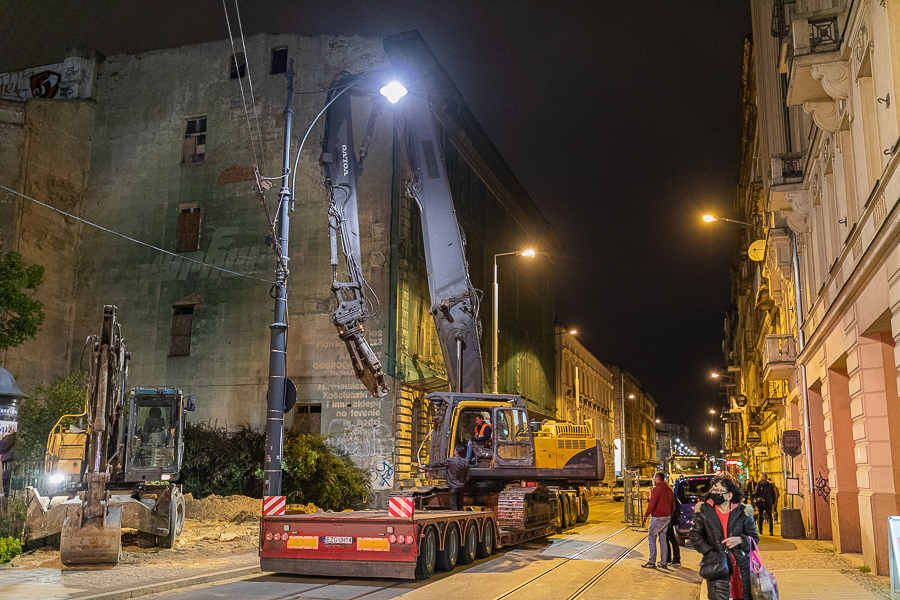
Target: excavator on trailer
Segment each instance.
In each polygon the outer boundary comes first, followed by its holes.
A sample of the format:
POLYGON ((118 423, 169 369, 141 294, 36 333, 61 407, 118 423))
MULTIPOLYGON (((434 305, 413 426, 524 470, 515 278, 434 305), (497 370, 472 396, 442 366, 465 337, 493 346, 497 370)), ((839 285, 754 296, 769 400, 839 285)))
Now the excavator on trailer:
POLYGON ((182 435, 186 411, 194 411, 194 399, 173 388, 133 388, 126 392, 127 373, 130 355, 126 348, 114 306, 106 305, 104 311, 101 333, 87 339, 91 347, 91 363, 85 410, 82 414, 62 416, 49 434, 45 459, 45 478, 55 492, 45 497, 34 487, 27 487, 26 535, 31 542, 59 537, 61 561, 66 567, 112 566, 119 562, 122 548, 121 528, 131 528, 138 532, 140 546, 172 548, 184 525, 185 505, 180 485, 176 484, 180 472, 183 448, 182 435))
MULTIPOLYGON (((434 460, 452 456, 455 445, 471 440, 477 414, 492 422, 493 442, 476 450, 467 504, 497 508, 502 526, 521 529, 543 526, 557 518, 563 525, 588 518, 584 487, 600 484, 605 475, 603 455, 592 424, 532 423, 520 396, 486 394, 483 390, 483 369, 480 345, 479 301, 482 293, 471 284, 465 253, 465 237, 456 216, 442 153, 442 144, 431 103, 433 89, 427 73, 401 64, 398 71, 415 86, 403 99, 403 109, 396 114, 395 124, 410 179, 406 191, 420 209, 432 314, 449 380, 449 391, 427 395, 434 416, 430 452, 434 460)), ((367 94, 372 74, 354 75, 342 71, 334 78, 328 95, 321 163, 329 196, 329 229, 331 241, 332 289, 338 301, 332 319, 347 346, 356 375, 377 398, 387 393, 381 366, 365 339, 363 323, 372 314, 363 276, 358 219, 357 184, 382 105, 375 101, 357 159, 353 138, 351 94, 367 94), (343 251, 346 281, 339 280, 338 237, 343 251)), ((448 507, 450 502, 445 488, 427 487, 401 493, 413 496, 420 507, 448 507)), ((385 43, 389 55, 403 55, 405 40, 402 34, 385 43)))

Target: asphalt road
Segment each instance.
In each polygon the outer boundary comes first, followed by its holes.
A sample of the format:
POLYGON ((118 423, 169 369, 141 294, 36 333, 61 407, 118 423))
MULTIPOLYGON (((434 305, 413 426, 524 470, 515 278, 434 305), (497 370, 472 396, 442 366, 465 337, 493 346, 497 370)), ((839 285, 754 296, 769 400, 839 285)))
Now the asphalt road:
POLYGON ((587 523, 571 528, 563 534, 503 549, 492 556, 435 576, 425 581, 402 581, 383 579, 344 579, 287 575, 267 575, 153 596, 173 600, 210 600, 224 598, 244 598, 258 600, 388 600, 396 598, 407 600, 530 600, 623 599, 696 600, 700 591, 700 579, 697 574, 699 556, 690 549, 682 549, 682 568, 668 570, 644 569, 639 566, 647 560, 648 550, 645 531, 627 527, 622 521, 623 503, 604 500, 591 500, 591 517, 587 523))

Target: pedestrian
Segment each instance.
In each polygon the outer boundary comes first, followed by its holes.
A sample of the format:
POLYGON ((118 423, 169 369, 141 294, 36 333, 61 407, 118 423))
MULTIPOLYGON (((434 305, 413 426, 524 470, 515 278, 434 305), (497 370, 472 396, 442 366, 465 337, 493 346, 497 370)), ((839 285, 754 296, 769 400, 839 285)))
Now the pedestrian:
POLYGON ((470 468, 468 462, 464 457, 467 449, 461 444, 456 446, 455 451, 455 456, 425 465, 419 464, 420 469, 429 470, 435 470, 443 467, 446 471, 446 479, 449 490, 450 500, 450 509, 454 511, 462 510, 464 499, 464 489, 466 484, 470 479, 470 468))
POLYGON ((758 509, 758 528, 761 532, 764 524, 767 519, 769 526, 769 536, 774 535, 773 530, 773 519, 772 510, 777 498, 776 492, 774 487, 767 479, 767 475, 763 472, 760 476, 760 480, 756 487, 754 494, 755 501, 758 509))
POLYGON ((675 531, 679 524, 681 512, 681 504, 677 497, 673 491, 672 501, 673 507, 672 516, 666 534, 666 547, 669 559, 668 565, 674 567, 680 567, 680 548, 675 531))
POLYGON ((706 558, 711 552, 725 552, 729 563, 729 578, 708 580, 708 600, 751 600, 750 563, 749 555, 751 538, 758 543, 759 537, 750 506, 741 504, 742 490, 728 475, 718 475, 713 479, 707 499, 696 511, 689 536, 692 547, 706 558))
POLYGON ((665 540, 668 527, 673 513, 674 495, 666 480, 666 475, 662 472, 657 472, 654 478, 654 485, 642 523, 642 528, 650 516, 650 523, 648 535, 649 548, 650 552, 648 562, 641 566, 645 568, 667 568, 667 549, 665 540), (660 559, 658 565, 656 561, 657 555, 656 548, 657 539, 660 547, 660 559))
POLYGON ((745 485, 745 490, 744 497, 752 499, 755 491, 756 482, 752 476, 747 478, 745 485))
POLYGON ((779 523, 779 507, 780 491, 778 487, 774 483, 770 482, 775 492, 775 503, 773 511, 774 521, 776 524, 779 523))

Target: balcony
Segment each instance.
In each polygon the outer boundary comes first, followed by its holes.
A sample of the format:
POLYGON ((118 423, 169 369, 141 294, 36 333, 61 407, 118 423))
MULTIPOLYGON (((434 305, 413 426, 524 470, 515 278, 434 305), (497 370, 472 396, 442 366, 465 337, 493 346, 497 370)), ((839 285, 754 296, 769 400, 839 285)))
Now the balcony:
MULTIPOLYGON (((789 74, 789 84, 787 94, 787 103, 791 106, 817 102, 831 102, 835 100, 834 90, 829 88, 829 81, 823 81, 823 73, 821 69, 840 60, 841 32, 845 26, 847 19, 847 7, 841 6, 809 11, 805 11, 804 2, 798 2, 797 6, 802 12, 796 12, 789 15, 790 23, 784 54, 785 64, 781 65, 789 74)), ((834 4, 847 4, 841 1, 834 4)))
POLYGON ((803 169, 805 158, 803 153, 773 155, 771 159, 771 169, 770 196, 767 210, 774 212, 788 210, 793 210, 790 200, 786 194, 803 190, 803 169))
POLYGON ((767 335, 765 338, 763 358, 763 377, 765 381, 782 380, 789 379, 793 373, 796 365, 796 355, 794 339, 792 335, 767 335))

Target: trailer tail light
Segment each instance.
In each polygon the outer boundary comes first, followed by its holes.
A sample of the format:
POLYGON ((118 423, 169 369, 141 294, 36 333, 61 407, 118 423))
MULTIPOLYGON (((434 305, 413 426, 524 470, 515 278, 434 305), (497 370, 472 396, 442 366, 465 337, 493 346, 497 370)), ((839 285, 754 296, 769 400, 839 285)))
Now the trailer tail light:
POLYGON ((401 535, 397 537, 397 543, 400 544, 404 544, 404 537, 401 535))
POLYGON ((407 535, 406 538, 406 544, 413 544, 414 540, 413 536, 411 535, 407 535))
POLYGON ((397 542, 397 536, 393 534, 389 536, 389 542, 392 543, 392 544, 397 542))
POLYGON ((272 541, 273 539, 273 535, 271 532, 267 532, 269 533, 266 533, 265 540, 268 541, 272 541))
POLYGON ((281 537, 280 533, 275 533, 274 536, 274 540, 276 541, 280 541, 281 537))

